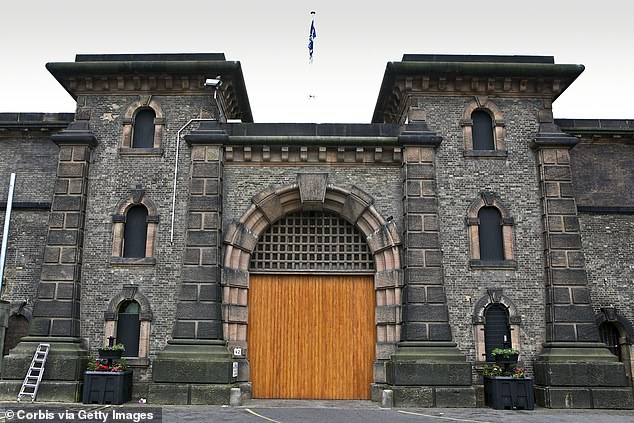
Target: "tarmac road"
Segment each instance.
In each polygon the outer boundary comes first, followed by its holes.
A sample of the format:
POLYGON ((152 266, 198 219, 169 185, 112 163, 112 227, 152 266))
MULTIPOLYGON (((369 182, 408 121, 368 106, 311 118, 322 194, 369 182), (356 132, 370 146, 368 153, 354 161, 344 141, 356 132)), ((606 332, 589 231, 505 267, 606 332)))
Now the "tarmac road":
POLYGON ((5 402, 0 404, 0 423, 10 422, 49 423, 97 423, 186 423, 193 422, 296 423, 385 423, 560 423, 575 423, 579 422, 596 423, 616 423, 625 422, 634 423, 634 410, 556 410, 539 408, 529 411, 494 410, 489 408, 451 409, 427 408, 423 409, 409 408, 382 409, 375 403, 368 401, 309 401, 287 400, 253 400, 240 407, 212 406, 183 406, 143 404, 128 404, 120 406, 50 403, 22 404, 5 402))

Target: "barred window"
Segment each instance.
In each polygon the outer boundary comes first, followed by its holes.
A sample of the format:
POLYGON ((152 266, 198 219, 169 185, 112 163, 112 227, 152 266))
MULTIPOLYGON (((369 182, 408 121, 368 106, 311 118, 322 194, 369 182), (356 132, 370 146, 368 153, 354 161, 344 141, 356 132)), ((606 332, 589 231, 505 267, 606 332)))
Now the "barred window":
POLYGON ((362 234, 353 225, 336 215, 319 211, 305 211, 289 215, 271 225, 267 231, 262 235, 251 258, 250 270, 254 272, 283 271, 343 272, 373 272, 373 257, 362 234))

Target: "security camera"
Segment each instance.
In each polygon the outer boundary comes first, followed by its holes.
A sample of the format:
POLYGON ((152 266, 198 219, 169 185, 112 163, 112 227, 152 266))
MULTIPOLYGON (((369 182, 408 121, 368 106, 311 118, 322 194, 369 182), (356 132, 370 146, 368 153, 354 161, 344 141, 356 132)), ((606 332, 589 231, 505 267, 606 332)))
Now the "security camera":
POLYGON ((219 76, 215 78, 209 78, 205 80, 204 85, 206 87, 219 88, 222 83, 222 82, 219 76))

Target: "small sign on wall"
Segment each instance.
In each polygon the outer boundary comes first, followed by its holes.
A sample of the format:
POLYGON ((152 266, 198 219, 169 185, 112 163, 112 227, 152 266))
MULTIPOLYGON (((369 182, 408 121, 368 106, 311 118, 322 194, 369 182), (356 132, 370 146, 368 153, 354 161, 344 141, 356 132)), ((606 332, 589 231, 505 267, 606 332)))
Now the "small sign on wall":
POLYGON ((237 378, 238 376, 238 362, 234 362, 232 363, 233 365, 232 376, 233 378, 237 378))

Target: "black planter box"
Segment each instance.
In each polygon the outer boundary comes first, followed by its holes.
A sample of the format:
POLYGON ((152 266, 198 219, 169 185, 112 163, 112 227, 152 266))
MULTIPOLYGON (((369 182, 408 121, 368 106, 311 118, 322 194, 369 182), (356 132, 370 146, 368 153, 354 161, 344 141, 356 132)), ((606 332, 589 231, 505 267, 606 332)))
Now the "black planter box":
POLYGON ((525 378, 518 378, 502 376, 484 376, 485 404, 495 409, 524 410, 534 410, 533 379, 529 377, 525 378))
POLYGON ((98 349, 99 358, 102 359, 120 359, 122 356, 123 351, 121 350, 114 350, 98 349))
POLYGON ((494 356, 495 362, 500 365, 516 364, 518 361, 519 354, 499 354, 494 356))
POLYGON ((131 400, 132 386, 132 371, 114 372, 104 372, 86 371, 84 376, 83 399, 83 403, 88 404, 122 404, 131 400))

